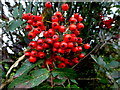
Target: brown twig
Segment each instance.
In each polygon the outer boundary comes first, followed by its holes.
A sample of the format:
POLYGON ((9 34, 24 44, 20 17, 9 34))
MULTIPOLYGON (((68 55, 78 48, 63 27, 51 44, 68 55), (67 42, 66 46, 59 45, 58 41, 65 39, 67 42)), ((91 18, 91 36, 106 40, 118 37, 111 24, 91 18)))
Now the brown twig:
POLYGON ((9 78, 11 79, 7 79, 4 83, 1 84, 0 89, 1 90, 8 84, 14 80, 13 78, 9 78))

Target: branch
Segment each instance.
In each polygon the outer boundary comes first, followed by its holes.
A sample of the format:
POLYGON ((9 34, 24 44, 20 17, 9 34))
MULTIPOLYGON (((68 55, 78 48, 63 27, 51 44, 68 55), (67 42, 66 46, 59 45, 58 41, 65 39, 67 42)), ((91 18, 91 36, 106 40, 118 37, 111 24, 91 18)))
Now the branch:
POLYGON ((9 78, 11 79, 7 79, 4 83, 1 84, 0 89, 1 90, 8 84, 13 81, 13 78, 9 78))
MULTIPOLYGON (((19 62, 23 60, 25 57, 25 55, 24 55, 19 58, 18 59, 15 63, 11 66, 6 75, 7 78, 9 74, 13 68, 18 66, 19 62)), ((28 49, 23 52, 30 51, 28 49)))

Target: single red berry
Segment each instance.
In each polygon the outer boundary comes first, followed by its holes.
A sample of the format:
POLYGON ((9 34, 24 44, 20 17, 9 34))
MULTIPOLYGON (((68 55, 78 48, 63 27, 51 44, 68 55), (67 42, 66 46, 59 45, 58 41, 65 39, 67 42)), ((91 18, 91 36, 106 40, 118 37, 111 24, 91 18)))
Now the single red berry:
POLYGON ((73 52, 77 52, 78 51, 78 47, 73 47, 72 50, 73 52))
POLYGON ((30 57, 31 53, 32 52, 25 52, 24 56, 25 54, 25 57, 30 57))
POLYGON ((57 55, 58 56, 55 56, 56 61, 57 60, 60 60, 61 57, 57 55))
POLYGON ((73 31, 76 30, 77 26, 75 24, 71 24, 69 27, 69 30, 73 31))
POLYGON ((77 41, 79 44, 83 42, 81 41, 83 41, 81 37, 76 38, 79 39, 77 41))
POLYGON ((28 15, 26 14, 22 14, 22 19, 28 20, 28 15))
POLYGON ((79 56, 79 58, 84 58, 85 56, 82 52, 79 56))
POLYGON ((60 18, 59 16, 59 21, 61 22, 65 21, 65 19, 62 15, 60 18))
POLYGON ((39 16, 36 16, 37 21, 42 21, 42 15, 37 15, 39 16))
POLYGON ((69 42, 73 39, 72 38, 71 34, 65 34, 63 38, 64 41, 69 42))
POLYGON ((37 22, 33 22, 32 25, 33 27, 37 27, 37 22))
POLYGON ((38 39, 37 42, 38 45, 42 45, 44 42, 44 40, 42 39, 38 39))
POLYGON ((63 49, 64 49, 68 47, 68 44, 64 41, 63 40, 60 44, 60 48, 63 49))
POLYGON ((68 42, 68 48, 73 48, 74 45, 73 42, 68 42))
POLYGON ((66 67, 65 63, 60 63, 58 66, 58 68, 65 68, 66 67))
POLYGON ((43 52, 39 52, 38 55, 39 58, 44 58, 45 57, 45 53, 43 52))
POLYGON ((62 13, 60 11, 56 11, 58 12, 55 12, 55 16, 59 17, 58 18, 62 17, 62 13))
POLYGON ((35 58, 37 57, 30 56, 29 58, 29 62, 34 63, 35 63, 37 59, 35 58))
POLYGON ((31 31, 32 30, 32 26, 30 25, 28 25, 24 28, 28 31, 31 31))
POLYGON ((51 22, 58 22, 58 20, 59 20, 57 16, 52 16, 51 20, 53 21, 51 22))
POLYGON ((44 37, 47 37, 45 38, 49 37, 48 32, 49 31, 46 31, 43 33, 44 37))
POLYGON ((37 42, 36 41, 32 41, 29 43, 29 47, 33 49, 34 48, 36 48, 37 44, 37 42))
POLYGON ((78 23, 77 26, 78 29, 83 29, 84 28, 84 24, 82 23, 78 23))
POLYGON ((55 33, 56 32, 52 29, 49 29, 48 32, 49 37, 52 37, 55 33))
POLYGON ((41 33, 41 29, 39 28, 34 28, 33 32, 36 34, 36 35, 41 33))
POLYGON ((82 47, 80 46, 78 46, 78 51, 82 51, 82 47))
POLYGON ((77 19, 73 17, 71 17, 69 21, 71 22, 69 23, 76 23, 77 21, 77 19))
POLYGON ((78 41, 77 37, 72 37, 72 42, 77 42, 78 41))
POLYGON ((53 35, 52 40, 54 41, 58 41, 59 39, 59 35, 53 35))
POLYGON ((68 4, 62 4, 61 8, 62 8, 63 11, 67 11, 69 8, 68 4))
POLYGON ((72 32, 77 36, 80 35, 80 31, 78 31, 77 29, 72 32))
POLYGON ((45 4, 46 9, 47 8, 51 8, 52 6, 51 2, 47 1, 45 4))
POLYGON ((65 50, 64 50, 60 48, 58 49, 58 53, 64 54, 65 50))
POLYGON ((50 47, 47 43, 43 43, 43 48, 45 49, 50 47))
POLYGON ((46 37, 45 42, 49 44, 53 44, 53 40, 51 38, 47 38, 46 37))
POLYGON ((65 26, 60 26, 58 30, 60 31, 58 32, 65 32, 66 28, 65 26))
POLYGON ((32 15, 31 19, 34 21, 37 21, 37 16, 36 15, 32 15))
POLYGON ((34 20, 28 20, 27 22, 28 24, 32 25, 33 21, 34 20))
POLYGON ((71 49, 65 49, 66 54, 67 53, 70 53, 71 51, 71 49))
POLYGON ((57 52, 57 49, 53 47, 52 50, 53 52, 57 52))
POLYGON ((74 62, 75 63, 79 63, 78 58, 75 58, 71 60, 74 62))
POLYGON ((40 27, 44 26, 43 22, 41 21, 37 21, 37 23, 36 23, 38 27, 40 27))
POLYGON ((56 48, 59 48, 60 44, 60 42, 56 42, 52 45, 56 48))
POLYGON ((37 45, 36 50, 39 50, 37 51, 42 50, 43 50, 43 46, 37 45))
POLYGON ((80 22, 83 20, 82 16, 78 16, 77 20, 80 22))
POLYGON ((55 29, 59 29, 59 23, 57 22, 52 22, 52 28, 55 29))
POLYGON ((31 52, 31 56, 36 57, 37 57, 37 51, 36 50, 32 50, 31 52))
POLYGON ((90 47, 90 44, 86 43, 88 44, 84 44, 84 48, 87 49, 91 48, 90 47))
POLYGON ((74 16, 74 18, 78 19, 79 15, 79 13, 75 13, 74 16))
POLYGON ((29 32, 28 34, 28 38, 31 39, 35 38, 36 36, 37 35, 33 32, 29 32))

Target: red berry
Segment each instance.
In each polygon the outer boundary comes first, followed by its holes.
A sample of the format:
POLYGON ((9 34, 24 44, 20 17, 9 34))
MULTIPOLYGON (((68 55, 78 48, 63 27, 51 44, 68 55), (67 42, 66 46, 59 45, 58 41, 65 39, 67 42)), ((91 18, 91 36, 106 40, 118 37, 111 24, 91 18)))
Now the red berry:
POLYGON ((53 47, 52 50, 53 52, 57 52, 57 49, 53 47))
POLYGON ((38 45, 42 45, 44 42, 44 40, 42 39, 38 39, 37 42, 38 45))
POLYGON ((29 62, 34 63, 35 63, 37 59, 35 58, 37 57, 30 56, 29 58, 29 62))
POLYGON ((77 42, 78 41, 77 37, 72 37, 72 42, 77 42))
POLYGON ((28 34, 28 38, 31 39, 35 38, 36 36, 37 35, 33 32, 29 32, 28 34))
POLYGON ((77 26, 75 24, 71 24, 69 27, 69 30, 73 31, 76 30, 77 26))
POLYGON ((59 23, 57 22, 52 22, 52 28, 54 29, 58 29, 59 27, 59 23))
POLYGON ((58 17, 56 16, 52 16, 51 20, 53 21, 51 22, 58 22, 58 17))
POLYGON ((82 16, 78 16, 77 20, 81 22, 83 20, 82 16))
POLYGON ((63 11, 67 11, 69 8, 68 4, 62 4, 61 8, 62 8, 63 11))
POLYGON ((65 68, 67 66, 63 63, 60 63, 58 66, 58 68, 65 68))
POLYGON ((51 2, 47 1, 45 4, 46 9, 47 8, 51 8, 52 6, 51 2))
POLYGON ((42 19, 42 15, 38 15, 40 16, 36 16, 37 21, 41 21, 42 19))
POLYGON ((64 54, 65 50, 64 50, 60 48, 58 49, 58 53, 60 53, 64 54))
POLYGON ((37 26, 40 27, 44 26, 43 22, 41 21, 37 21, 37 26))
POLYGON ((43 46, 37 45, 36 50, 43 50, 43 46))
POLYGON ((56 48, 59 48, 60 44, 60 42, 55 42, 53 46, 56 48))
POLYGON ((83 29, 84 28, 84 24, 80 23, 78 23, 77 26, 78 29, 83 29))
POLYGON ((73 47, 72 50, 73 52, 77 52, 78 51, 78 47, 73 47))
POLYGON ((82 47, 80 46, 78 46, 78 51, 82 51, 82 47))
POLYGON ((34 28, 33 32, 36 34, 36 35, 41 33, 41 29, 39 28, 34 28))
POLYGON ((31 52, 25 52, 24 56, 25 54, 25 57, 29 57, 31 54, 31 52))
POLYGON ((82 41, 83 41, 81 37, 76 38, 79 39, 77 41, 78 43, 82 43, 82 41))
POLYGON ((28 20, 28 15, 26 14, 22 14, 22 19, 28 20))
POLYGON ((72 38, 71 34, 65 34, 63 38, 64 41, 69 42, 73 39, 72 38))
POLYGON ((65 32, 66 28, 65 26, 60 26, 58 30, 60 31, 58 32, 65 32))
POLYGON ((59 40, 59 36, 57 35, 53 35, 52 40, 54 41, 58 41, 59 40))
POLYGON ((49 37, 52 37, 55 33, 56 32, 52 29, 49 29, 48 32, 49 37))
POLYGON ((37 27, 37 23, 35 22, 33 22, 32 25, 33 27, 37 27))
POLYGON ((73 42, 68 42, 68 48, 73 48, 74 45, 73 42))
POLYGON ((60 48, 64 49, 67 48, 68 45, 67 44, 65 41, 62 41, 60 44, 60 48))
POLYGON ((43 43, 43 48, 45 49, 50 47, 47 43, 43 43))
POLYGON ((29 43, 29 47, 33 49, 34 48, 36 48, 37 44, 37 42, 36 41, 32 41, 29 43))
POLYGON ((33 50, 31 52, 31 56, 36 57, 37 57, 37 51, 33 50))
POLYGON ((71 51, 71 49, 65 49, 66 54, 67 53, 70 53, 71 51))
POLYGON ((45 39, 46 43, 51 44, 53 43, 53 40, 51 38, 47 38, 45 39))
POLYGON ((27 22, 28 24, 32 25, 33 21, 34 20, 28 20, 27 22))
POLYGON ((79 56, 79 58, 84 58, 85 56, 82 52, 79 56))
POLYGON ((76 23, 77 21, 77 19, 73 17, 71 17, 69 21, 71 22, 69 23, 76 23))
POLYGON ((28 31, 31 31, 32 30, 32 26, 30 25, 28 25, 24 28, 28 31))
POLYGON ((60 11, 56 11, 58 12, 55 12, 55 16, 59 17, 58 18, 62 17, 62 13, 60 11))
POLYGON ((38 54, 39 58, 44 58, 45 57, 45 53, 43 52, 39 52, 38 54))
POLYGON ((79 13, 75 13, 74 16, 74 18, 78 19, 77 18, 79 17, 79 13))
POLYGON ((46 31, 43 33, 44 37, 49 37, 48 31, 46 31))
POLYGON ((36 15, 32 15, 31 19, 34 21, 37 21, 37 16, 36 15))
POLYGON ((84 48, 87 49, 91 48, 89 47, 91 46, 87 43, 88 44, 84 44, 84 48))
POLYGON ((61 22, 65 21, 65 19, 62 15, 60 18, 59 16, 59 21, 61 22))
POLYGON ((78 58, 74 58, 72 61, 75 63, 79 63, 78 58))

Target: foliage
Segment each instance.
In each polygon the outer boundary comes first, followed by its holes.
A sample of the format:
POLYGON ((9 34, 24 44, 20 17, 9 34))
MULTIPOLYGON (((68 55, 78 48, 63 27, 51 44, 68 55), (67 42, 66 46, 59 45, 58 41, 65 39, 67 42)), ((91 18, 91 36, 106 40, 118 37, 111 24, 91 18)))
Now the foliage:
POLYGON ((26 2, 26 8, 24 8, 22 4, 20 2, 15 4, 14 6, 10 6, 9 1, 2 5, 7 5, 10 13, 8 18, 6 15, 3 9, 2 16, 2 22, 3 33, 2 31, 3 37, 3 42, 2 51, 3 55, 2 57, 2 61, 0 61, 0 71, 2 71, 2 82, 4 83, 6 79, 11 78, 13 77, 14 79, 9 85, 4 88, 37 88, 67 88, 92 89, 92 88, 96 89, 115 88, 119 88, 120 84, 120 53, 120 49, 119 40, 120 36, 119 32, 120 28, 120 4, 119 2, 113 3, 115 2, 81 2, 77 3, 73 2, 66 2, 70 5, 70 10, 65 13, 67 13, 66 17, 68 17, 66 21, 72 16, 73 12, 77 12, 81 14, 82 15, 84 19, 83 23, 85 24, 85 28, 84 28, 79 36, 84 38, 83 42, 89 42, 91 45, 91 49, 84 52, 84 53, 88 54, 88 56, 80 61, 79 65, 78 63, 74 68, 67 68, 61 69, 55 68, 55 70, 51 71, 50 71, 46 69, 42 69, 41 64, 43 61, 41 58, 37 63, 33 64, 24 59, 17 67, 12 70, 8 78, 5 77, 6 74, 10 67, 19 57, 23 55, 23 53, 24 49, 28 48, 27 45, 31 41, 27 39, 27 32, 25 32, 24 28, 26 25, 25 21, 21 20, 22 14, 23 13, 28 13, 30 12, 36 15, 43 13, 44 17, 45 16, 44 20, 49 20, 53 12, 54 13, 57 9, 57 7, 61 7, 62 2, 55 2, 53 8, 48 11, 47 10, 43 8, 45 3, 41 2, 26 2), (113 23, 113 27, 109 29, 108 28, 100 27, 102 20, 100 19, 100 15, 102 12, 102 15, 106 17, 108 15, 113 15, 114 22, 113 23), (116 12, 114 14, 110 9, 114 7, 118 8, 116 12), (9 38, 6 42, 4 39, 5 36, 9 38), (7 48, 11 49, 13 53, 9 53, 8 49, 7 48), (50 13, 48 16, 48 12, 50 13), (11 41, 11 45, 9 44, 11 41))

